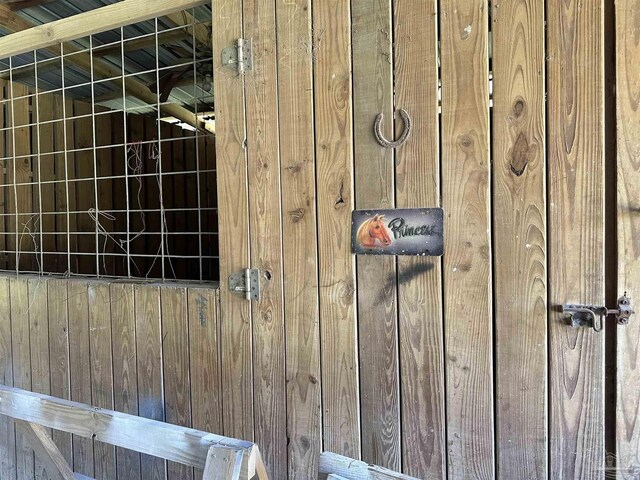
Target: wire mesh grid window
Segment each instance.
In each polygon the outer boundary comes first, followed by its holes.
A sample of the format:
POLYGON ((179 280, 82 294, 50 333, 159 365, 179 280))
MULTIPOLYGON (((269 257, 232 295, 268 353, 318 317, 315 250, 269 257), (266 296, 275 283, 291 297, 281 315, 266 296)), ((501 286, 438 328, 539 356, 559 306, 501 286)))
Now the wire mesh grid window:
POLYGON ((0 61, 0 159, 3 168, 0 174, 0 270, 28 273, 176 280, 212 281, 218 279, 216 172, 215 166, 210 13, 207 7, 201 7, 0 61))

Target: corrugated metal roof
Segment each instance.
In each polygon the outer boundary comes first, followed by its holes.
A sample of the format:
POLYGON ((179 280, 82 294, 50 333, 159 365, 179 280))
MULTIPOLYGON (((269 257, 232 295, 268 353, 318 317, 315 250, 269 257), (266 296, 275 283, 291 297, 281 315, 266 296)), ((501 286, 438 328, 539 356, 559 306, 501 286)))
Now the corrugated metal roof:
MULTIPOLYGON (((213 100, 212 87, 206 74, 211 73, 211 51, 203 49, 201 44, 194 53, 194 40, 187 35, 179 39, 175 32, 181 31, 169 18, 163 17, 157 20, 158 39, 173 32, 170 43, 158 47, 157 61, 155 43, 156 21, 152 20, 93 35, 91 39, 83 38, 70 43, 77 48, 88 51, 92 49, 95 56, 122 71, 122 53, 119 46, 123 44, 130 47, 132 40, 148 39, 151 45, 135 50, 126 50, 124 56, 124 75, 135 74, 135 78, 151 87, 156 83, 158 77, 170 75, 172 71, 182 72, 177 85, 172 90, 168 101, 178 103, 193 111, 213 111, 213 100), (109 54, 103 56, 98 53, 109 49, 109 54)), ((70 58, 65 61, 64 84, 68 96, 78 99, 96 98, 96 104, 115 109, 134 109, 138 113, 156 111, 152 108, 145 108, 141 101, 128 95, 123 103, 121 82, 94 80, 92 89, 90 73, 74 66, 70 58)), ((34 24, 45 23, 118 2, 114 0, 58 0, 36 7, 27 8, 18 12, 20 16, 34 24)), ((38 64, 38 87, 41 92, 62 88, 62 75, 60 59, 48 50, 40 50, 36 53, 38 64)), ((35 53, 28 53, 0 61, 0 70, 8 70, 10 65, 16 73, 16 67, 33 64, 35 53)), ((210 25, 211 9, 206 5, 188 11, 196 21, 210 25)), ((35 76, 28 73, 19 77, 20 82, 35 87, 35 76)))

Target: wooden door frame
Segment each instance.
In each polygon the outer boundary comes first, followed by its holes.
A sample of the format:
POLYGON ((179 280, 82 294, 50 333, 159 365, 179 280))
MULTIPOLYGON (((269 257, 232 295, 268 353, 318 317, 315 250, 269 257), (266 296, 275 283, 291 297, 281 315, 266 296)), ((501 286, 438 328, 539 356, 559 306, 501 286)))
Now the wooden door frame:
POLYGON ((274 4, 253 0, 242 2, 226 2, 212 0, 214 84, 216 99, 216 152, 218 171, 220 274, 222 361, 223 385, 234 386, 223 393, 223 422, 225 434, 260 443, 270 477, 285 478, 287 466, 286 400, 284 340, 284 312, 280 159, 278 109, 276 42, 276 9, 274 4), (260 270, 261 300, 248 302, 244 297, 229 291, 228 276, 248 268, 256 268, 260 270), (240 73, 234 68, 222 64, 222 50, 227 47, 234 47, 241 38, 251 39, 254 54, 252 68, 240 73))
POLYGON ((213 46, 214 90, 216 97, 216 146, 219 231, 220 271, 220 298, 221 336, 224 340, 222 350, 222 372, 223 384, 234 387, 226 389, 223 395, 223 427, 225 432, 243 439, 252 440, 254 435, 251 342, 251 328, 252 324, 251 305, 243 296, 234 295, 229 291, 228 278, 231 273, 250 267, 249 221, 247 154, 246 108, 244 87, 245 79, 234 70, 222 65, 221 54, 223 47, 234 45, 237 40, 243 37, 242 12, 242 2, 211 1, 213 33, 212 38, 213 46))

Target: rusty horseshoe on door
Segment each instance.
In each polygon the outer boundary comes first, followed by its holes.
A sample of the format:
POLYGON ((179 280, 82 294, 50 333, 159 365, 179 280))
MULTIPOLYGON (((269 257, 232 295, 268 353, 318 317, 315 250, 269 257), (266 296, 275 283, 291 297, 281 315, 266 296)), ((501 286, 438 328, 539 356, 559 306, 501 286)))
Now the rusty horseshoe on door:
POLYGON ((382 133, 381 126, 383 118, 383 113, 379 113, 376 118, 374 126, 374 134, 377 141, 382 147, 389 148, 396 148, 404 144, 408 140, 412 125, 412 121, 407 112, 403 109, 400 109, 396 112, 399 113, 404 123, 404 129, 398 140, 390 141, 386 139, 382 133))

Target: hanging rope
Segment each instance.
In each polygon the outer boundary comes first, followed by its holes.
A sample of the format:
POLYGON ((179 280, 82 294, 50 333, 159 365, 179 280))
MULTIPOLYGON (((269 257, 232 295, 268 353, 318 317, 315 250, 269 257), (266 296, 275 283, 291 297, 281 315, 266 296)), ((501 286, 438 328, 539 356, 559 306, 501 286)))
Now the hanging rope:
POLYGON ((392 141, 387 140, 382 133, 381 125, 383 118, 383 113, 379 113, 375 120, 374 129, 374 134, 377 141, 382 147, 389 148, 396 148, 404 144, 408 140, 412 125, 412 121, 407 112, 403 109, 399 109, 398 112, 404 123, 404 130, 398 140, 392 141))

